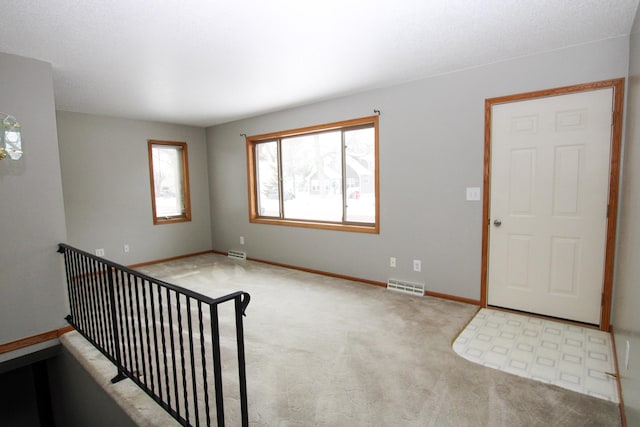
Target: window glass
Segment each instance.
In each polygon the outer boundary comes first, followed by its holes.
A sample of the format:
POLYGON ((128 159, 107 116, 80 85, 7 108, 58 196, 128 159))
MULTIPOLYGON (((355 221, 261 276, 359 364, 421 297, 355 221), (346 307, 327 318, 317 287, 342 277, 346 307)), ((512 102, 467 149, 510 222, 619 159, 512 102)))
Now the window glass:
POLYGON ((318 133, 296 137, 282 139, 282 174, 283 180, 284 218, 306 220, 331 221, 342 221, 342 204, 341 141, 341 132, 335 132, 318 133))
POLYGON ((276 141, 261 143, 256 146, 257 172, 256 176, 258 184, 258 201, 259 211, 261 216, 268 216, 279 217, 280 213, 278 171, 278 146, 276 141))
POLYGON ((247 150, 249 161, 250 218, 252 222, 375 233, 379 232, 379 217, 377 140, 378 116, 371 117, 247 138, 247 150))
POLYGON ((150 172, 151 177, 153 219, 155 224, 167 222, 187 221, 191 219, 188 186, 187 148, 185 143, 158 141, 149 141, 150 172))
POLYGON ((346 191, 346 197, 345 220, 352 222, 375 222, 376 202, 375 171, 375 155, 374 132, 373 128, 345 131, 346 191))

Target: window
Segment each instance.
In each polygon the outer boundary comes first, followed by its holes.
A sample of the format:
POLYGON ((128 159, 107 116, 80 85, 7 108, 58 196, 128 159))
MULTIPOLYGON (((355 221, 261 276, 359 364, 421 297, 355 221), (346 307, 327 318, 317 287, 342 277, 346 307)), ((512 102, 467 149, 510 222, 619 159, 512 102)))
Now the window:
POLYGON ((162 224, 187 221, 191 221, 190 198, 189 193, 187 144, 183 142, 176 142, 149 140, 148 145, 151 188, 153 217, 154 224, 162 224))
POLYGON ((379 233, 378 160, 378 116, 364 118, 270 134, 247 137, 247 147, 251 222, 374 233, 379 233))

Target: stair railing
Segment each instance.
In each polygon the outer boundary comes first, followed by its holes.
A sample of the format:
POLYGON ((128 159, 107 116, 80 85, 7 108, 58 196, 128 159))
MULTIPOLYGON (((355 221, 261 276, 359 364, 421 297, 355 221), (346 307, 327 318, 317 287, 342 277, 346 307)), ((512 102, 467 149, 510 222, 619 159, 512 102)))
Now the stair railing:
POLYGON ((238 291, 216 299, 151 277, 121 265, 64 244, 59 244, 59 251, 64 257, 71 313, 66 319, 72 326, 112 362, 116 365, 117 374, 112 380, 113 384, 128 377, 182 425, 210 425, 214 418, 219 426, 225 426, 225 402, 233 408, 227 413, 229 423, 248 426, 247 394, 244 343, 243 316, 250 300, 249 293, 238 291), (210 389, 215 393, 215 409, 210 406, 210 389), (223 392, 223 384, 233 384, 227 397, 223 392), (235 341, 230 337, 235 331, 235 341), (219 311, 226 311, 222 317, 219 311))

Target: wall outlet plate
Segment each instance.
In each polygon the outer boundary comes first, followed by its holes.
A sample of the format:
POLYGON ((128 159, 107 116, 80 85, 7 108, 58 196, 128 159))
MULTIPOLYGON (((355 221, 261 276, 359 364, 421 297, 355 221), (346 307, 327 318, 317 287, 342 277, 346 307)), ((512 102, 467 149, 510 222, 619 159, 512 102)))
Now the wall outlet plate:
POLYGON ((480 188, 478 187, 467 187, 466 190, 466 200, 469 201, 479 201, 481 196, 480 188))
POLYGON ((397 261, 395 257, 390 257, 390 259, 389 266, 393 268, 395 268, 397 265, 397 261))
POLYGON ((96 256, 100 256, 101 257, 105 256, 105 250, 102 248, 98 249, 96 249, 95 252, 96 256))
POLYGON ((413 260, 413 270, 417 272, 420 272, 421 270, 421 260, 413 260))

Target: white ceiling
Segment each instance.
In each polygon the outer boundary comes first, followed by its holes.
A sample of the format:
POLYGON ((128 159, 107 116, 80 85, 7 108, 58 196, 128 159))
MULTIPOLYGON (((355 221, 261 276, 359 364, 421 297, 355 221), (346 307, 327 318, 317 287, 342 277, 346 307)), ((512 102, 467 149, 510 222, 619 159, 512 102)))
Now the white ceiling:
POLYGON ((49 61, 53 66, 56 107, 63 110, 201 126, 206 126, 370 89, 551 50, 629 34, 639 0, 180 0, 2 0, 0 7, 0 51, 49 61))

